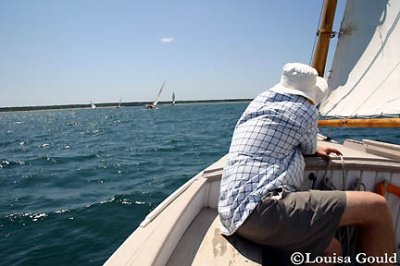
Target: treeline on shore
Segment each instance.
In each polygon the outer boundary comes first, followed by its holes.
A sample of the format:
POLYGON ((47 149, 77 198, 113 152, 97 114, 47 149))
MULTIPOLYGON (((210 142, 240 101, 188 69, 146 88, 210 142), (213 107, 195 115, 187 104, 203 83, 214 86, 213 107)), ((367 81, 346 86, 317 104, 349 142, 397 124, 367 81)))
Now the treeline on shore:
MULTIPOLYGON (((0 112, 26 111, 45 110, 69 109, 82 108, 92 108, 91 104, 67 104, 65 105, 57 105, 35 106, 29 106, 7 107, 0 107, 0 112)), ((176 104, 181 104, 202 103, 211 103, 234 102, 249 102, 253 99, 224 99, 220 100, 197 100, 177 101, 176 104)), ((121 103, 95 103, 96 107, 101 108, 110 108, 117 107, 122 106, 120 107, 135 106, 144 106, 149 102, 123 102, 121 103)), ((171 104, 169 100, 168 102, 159 102, 158 105, 171 104)))

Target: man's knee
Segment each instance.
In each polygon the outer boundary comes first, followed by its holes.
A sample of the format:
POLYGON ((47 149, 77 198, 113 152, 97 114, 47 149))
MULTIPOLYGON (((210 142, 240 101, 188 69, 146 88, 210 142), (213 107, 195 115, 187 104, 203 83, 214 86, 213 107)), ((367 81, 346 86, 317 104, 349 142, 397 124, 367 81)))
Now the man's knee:
POLYGON ((380 195, 370 192, 350 191, 346 191, 346 207, 341 220, 341 225, 355 224, 364 225, 369 224, 380 221, 387 218, 390 213, 387 203, 386 199, 380 195))

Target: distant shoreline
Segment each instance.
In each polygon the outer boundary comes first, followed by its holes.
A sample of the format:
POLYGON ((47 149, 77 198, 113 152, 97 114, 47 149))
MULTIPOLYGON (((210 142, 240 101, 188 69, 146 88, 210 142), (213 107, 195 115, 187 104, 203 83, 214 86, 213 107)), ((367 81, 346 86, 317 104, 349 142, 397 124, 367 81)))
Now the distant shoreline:
MULTIPOLYGON (((72 109, 78 109, 76 108, 85 109, 91 109, 91 104, 67 104, 63 105, 56 105, 34 106, 29 106, 7 107, 0 107, 0 112, 6 112, 25 111, 48 110, 72 109)), ((253 99, 224 99, 220 100, 190 100, 176 101, 176 104, 183 104, 204 103, 222 103, 224 102, 228 103, 245 102, 249 102, 253 99)), ((121 106, 121 107, 134 106, 144 106, 149 102, 122 102, 120 105, 117 101, 116 103, 95 103, 97 108, 111 108, 121 106)), ((158 102, 160 106, 172 103, 169 100, 164 102, 158 102)))

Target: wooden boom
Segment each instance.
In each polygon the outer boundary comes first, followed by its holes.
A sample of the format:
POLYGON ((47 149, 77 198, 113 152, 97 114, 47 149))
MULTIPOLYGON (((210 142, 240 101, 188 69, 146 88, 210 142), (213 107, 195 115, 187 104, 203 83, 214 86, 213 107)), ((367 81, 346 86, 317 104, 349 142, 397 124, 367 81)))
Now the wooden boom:
POLYGON ((376 128, 400 128, 400 118, 366 118, 364 119, 335 119, 323 120, 319 120, 318 125, 318 126, 323 127, 358 127, 363 128, 361 127, 376 128))

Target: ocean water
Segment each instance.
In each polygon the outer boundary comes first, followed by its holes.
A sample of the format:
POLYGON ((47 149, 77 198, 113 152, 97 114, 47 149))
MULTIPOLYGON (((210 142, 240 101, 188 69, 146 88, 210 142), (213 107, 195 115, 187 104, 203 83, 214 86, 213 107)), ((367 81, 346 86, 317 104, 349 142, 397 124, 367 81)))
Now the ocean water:
MULTIPOLYGON (((101 265, 135 229, 148 213, 177 188, 200 171, 224 155, 228 150, 233 129, 237 120, 248 103, 220 103, 216 104, 192 104, 172 106, 165 105, 156 110, 147 110, 141 107, 108 108, 0 113, 0 265, 101 265)), ((400 144, 400 132, 393 129, 322 129, 321 133, 332 137, 340 142, 347 138, 361 139, 366 138, 378 139, 400 144)))

